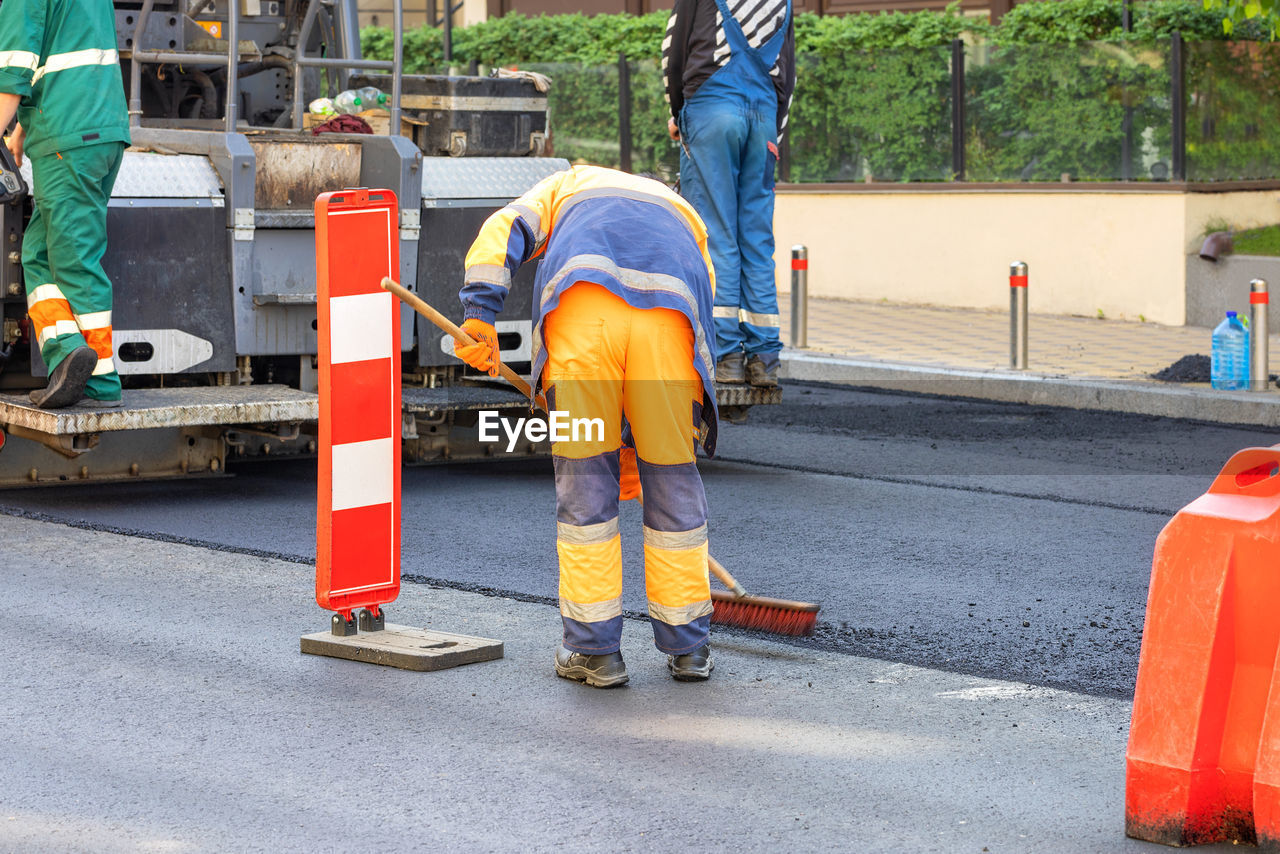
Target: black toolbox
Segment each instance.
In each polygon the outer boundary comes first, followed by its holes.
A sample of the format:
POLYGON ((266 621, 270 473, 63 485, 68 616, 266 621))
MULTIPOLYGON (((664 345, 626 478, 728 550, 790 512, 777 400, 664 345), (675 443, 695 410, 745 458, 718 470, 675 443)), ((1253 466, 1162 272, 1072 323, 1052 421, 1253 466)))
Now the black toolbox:
MULTIPOLYGON (((421 75, 403 75, 401 106, 404 117, 413 127, 413 141, 427 156, 541 156, 545 150, 547 94, 539 91, 531 80, 511 78, 421 75)), ((390 96, 392 84, 389 74, 352 77, 349 86, 354 89, 371 85, 390 96)))

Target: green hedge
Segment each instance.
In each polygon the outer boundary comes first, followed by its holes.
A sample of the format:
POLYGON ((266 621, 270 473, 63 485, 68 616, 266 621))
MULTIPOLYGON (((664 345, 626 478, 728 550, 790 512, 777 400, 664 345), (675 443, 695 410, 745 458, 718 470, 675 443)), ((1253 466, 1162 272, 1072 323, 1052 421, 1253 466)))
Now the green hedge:
MULTIPOLYGON (((599 15, 590 17, 580 14, 529 17, 512 14, 453 30, 453 64, 464 68, 473 60, 489 66, 524 65, 530 63, 565 63, 597 65, 616 61, 620 51, 637 59, 659 56, 667 15, 664 11, 643 15, 599 15)), ((445 68, 441 30, 424 26, 405 33, 405 72, 412 73, 441 73, 445 68)), ((368 27, 361 31, 362 50, 367 58, 390 60, 392 52, 391 31, 380 27, 368 27)))
MULTIPOLYGON (((1061 0, 1018 4, 996 26, 961 14, 955 4, 946 11, 822 17, 801 13, 796 20, 798 81, 789 130, 793 181, 948 180, 951 173, 950 43, 958 37, 966 41, 967 180, 1057 180, 1065 172, 1075 180, 1119 179, 1122 149, 1129 140, 1134 178, 1163 177, 1171 163, 1169 36, 1180 31, 1187 42, 1188 178, 1199 179, 1273 177, 1280 172, 1280 131, 1253 117, 1275 114, 1280 71, 1280 48, 1247 42, 1265 33, 1259 24, 1225 42, 1220 14, 1189 0, 1149 0, 1133 5, 1133 32, 1121 30, 1121 0, 1061 0)), ((618 166, 618 54, 625 53, 631 61, 633 169, 674 177, 679 149, 665 136, 667 114, 657 60, 667 13, 641 15, 506 16, 454 31, 453 64, 513 65, 545 71, 554 79, 549 106, 555 154, 573 159, 618 166)), ((439 30, 424 28, 406 33, 405 68, 409 73, 443 73, 445 69, 439 30)), ((392 44, 387 29, 366 28, 361 41, 367 57, 389 58, 392 44)))

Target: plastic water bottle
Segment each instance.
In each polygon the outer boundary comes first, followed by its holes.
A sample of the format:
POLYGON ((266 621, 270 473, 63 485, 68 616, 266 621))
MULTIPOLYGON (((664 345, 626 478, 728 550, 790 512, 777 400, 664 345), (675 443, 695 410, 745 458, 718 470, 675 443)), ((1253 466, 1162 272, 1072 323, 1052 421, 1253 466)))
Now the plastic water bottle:
POLYGON ((1224 320, 1212 332, 1211 385, 1213 389, 1234 390, 1248 390, 1250 378, 1249 353, 1249 330, 1234 311, 1228 311, 1224 320))
POLYGON ((354 90, 344 90, 333 98, 333 105, 338 114, 355 114, 360 112, 364 107, 358 93, 354 90))
POLYGON ((365 86, 356 91, 360 100, 362 109, 387 109, 388 96, 376 87, 372 86, 365 86))

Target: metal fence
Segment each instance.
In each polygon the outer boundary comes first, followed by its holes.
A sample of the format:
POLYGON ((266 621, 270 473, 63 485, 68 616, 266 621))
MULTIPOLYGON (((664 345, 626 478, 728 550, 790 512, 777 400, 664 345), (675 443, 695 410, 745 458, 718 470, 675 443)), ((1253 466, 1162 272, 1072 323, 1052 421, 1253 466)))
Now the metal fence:
MULTIPOLYGON (((988 182, 1071 181, 1215 181, 1280 178, 1280 44, 1249 42, 1185 43, 1177 34, 1168 40, 1008 46, 955 42, 948 46, 855 51, 836 57, 798 56, 798 82, 779 169, 781 180, 800 183, 950 181, 988 182)), ((554 78, 549 105, 553 147, 558 156, 675 179, 679 149, 666 134, 667 110, 657 60, 618 61, 605 67, 564 64, 528 66, 554 78)))

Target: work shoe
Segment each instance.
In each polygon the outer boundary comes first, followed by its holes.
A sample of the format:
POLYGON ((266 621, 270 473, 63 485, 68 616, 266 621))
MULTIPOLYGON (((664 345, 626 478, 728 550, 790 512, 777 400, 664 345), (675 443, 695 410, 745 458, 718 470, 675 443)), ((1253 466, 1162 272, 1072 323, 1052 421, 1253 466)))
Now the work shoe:
POLYGON ((44 409, 63 408, 76 403, 82 399, 85 387, 98 363, 98 357, 95 351, 86 346, 81 346, 71 351, 52 371, 46 388, 30 391, 30 398, 33 404, 44 409))
POLYGON ((772 388, 778 386, 777 373, 778 369, 776 361, 772 368, 766 368, 764 360, 761 356, 753 354, 747 359, 745 369, 747 380, 751 386, 756 387, 772 388))
POLYGON ((86 397, 80 401, 80 405, 97 410, 115 410, 123 408, 123 398, 107 399, 98 399, 86 397))
POLYGON ((601 688, 609 688, 624 685, 629 678, 620 652, 598 655, 588 655, 569 651, 562 645, 556 650, 555 669, 557 675, 563 678, 583 682, 592 687, 601 688))
POLYGON ((674 679, 678 681, 706 681, 714 667, 708 643, 690 653, 676 656, 669 655, 667 665, 670 672, 674 679))
POLYGON ((742 352, 733 352, 726 355, 717 361, 715 368, 715 383, 741 384, 746 382, 746 375, 742 352))

